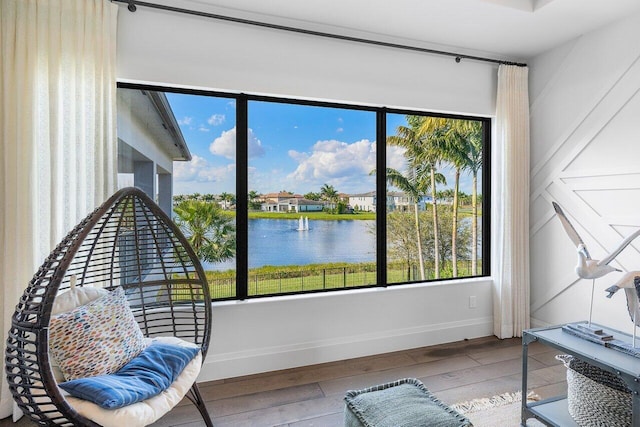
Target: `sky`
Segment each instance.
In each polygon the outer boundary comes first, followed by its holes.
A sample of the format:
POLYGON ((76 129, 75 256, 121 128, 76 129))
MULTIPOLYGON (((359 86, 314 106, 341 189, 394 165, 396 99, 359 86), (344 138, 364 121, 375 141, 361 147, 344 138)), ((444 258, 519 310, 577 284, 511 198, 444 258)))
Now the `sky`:
MULTIPOLYGON (((324 184, 332 185, 339 193, 356 194, 375 190, 375 177, 369 174, 375 167, 376 140, 375 112, 358 110, 257 101, 250 101, 248 106, 249 138, 249 173, 248 189, 263 194, 286 190, 298 194, 318 192, 324 184)), ((192 155, 191 162, 174 162, 174 194, 208 193, 217 194, 225 192, 235 194, 235 101, 230 98, 168 93, 167 97, 192 155)), ((402 171, 405 165, 402 149, 390 146, 387 150, 387 165, 402 171)), ((406 123, 404 115, 387 115, 388 135, 394 134, 398 125, 406 123)), ((468 187, 469 178, 465 177, 465 186, 468 187)))

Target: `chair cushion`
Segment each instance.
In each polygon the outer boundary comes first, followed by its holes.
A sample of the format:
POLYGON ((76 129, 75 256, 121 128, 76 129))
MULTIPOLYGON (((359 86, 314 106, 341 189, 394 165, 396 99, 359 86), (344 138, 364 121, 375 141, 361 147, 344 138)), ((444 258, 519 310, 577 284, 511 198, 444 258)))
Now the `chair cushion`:
MULTIPOLYGON (((81 415, 105 427, 143 427, 155 422, 179 403, 184 397, 196 380, 202 366, 202 353, 198 352, 195 357, 191 360, 169 388, 150 398, 130 405, 115 409, 104 409, 92 402, 69 395, 64 391, 66 401, 81 415)), ((174 337, 158 337, 153 339, 153 342, 167 343, 177 345, 194 347, 195 345, 174 337)))
POLYGON ((473 425, 467 418, 438 400, 420 381, 414 378, 409 378, 357 391, 350 391, 346 394, 345 427, 458 427, 473 425))
POLYGON ((58 384, 60 387, 76 397, 91 401, 103 408, 110 409, 122 407, 152 397, 169 387, 187 365, 200 350, 196 347, 187 347, 158 343, 154 343, 148 347, 117 372, 110 374, 78 379, 58 384))
POLYGON ((82 286, 84 287, 77 286, 59 294, 54 300, 51 313, 52 315, 56 315, 70 311, 80 306, 85 305, 110 293, 106 289, 89 286, 82 286))
POLYGON ((131 311, 123 289, 119 287, 106 295, 71 310, 51 317, 49 328, 49 349, 59 364, 64 376, 68 380, 113 373, 120 369, 143 350, 146 346, 144 337, 131 311))

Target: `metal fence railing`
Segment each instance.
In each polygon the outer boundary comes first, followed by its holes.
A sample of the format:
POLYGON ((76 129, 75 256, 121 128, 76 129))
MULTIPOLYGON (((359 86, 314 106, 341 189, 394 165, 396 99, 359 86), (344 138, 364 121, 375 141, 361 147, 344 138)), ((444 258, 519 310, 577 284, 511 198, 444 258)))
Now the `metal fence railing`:
MULTIPOLYGON (((302 267, 298 269, 287 268, 280 271, 273 271, 266 273, 255 273, 249 272, 248 295, 253 296, 287 294, 326 290, 344 289, 358 287, 377 286, 377 274, 375 262, 346 266, 311 269, 302 267)), ((210 273, 208 278, 212 299, 226 299, 235 297, 236 287, 236 279, 234 273, 228 273, 221 275, 210 273)), ((387 283, 408 283, 422 281, 418 266, 395 263, 387 265, 387 283)), ((458 278, 472 277, 472 260, 458 260, 458 278)), ((452 265, 450 261, 444 261, 440 267, 440 279, 452 278, 452 265)), ((425 280, 433 280, 435 276, 433 263, 427 262, 425 266, 425 280)), ((482 274, 482 261, 478 260, 477 268, 478 274, 482 274)))

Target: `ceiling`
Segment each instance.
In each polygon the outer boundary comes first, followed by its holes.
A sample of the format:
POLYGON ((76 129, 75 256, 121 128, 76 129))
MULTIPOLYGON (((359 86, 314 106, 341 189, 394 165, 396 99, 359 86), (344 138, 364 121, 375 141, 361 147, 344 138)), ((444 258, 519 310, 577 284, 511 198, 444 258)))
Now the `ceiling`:
POLYGON ((640 1, 636 0, 157 0, 160 4, 180 4, 184 7, 243 18, 251 19, 321 31, 440 49, 453 50, 460 53, 480 54, 497 59, 525 60, 597 28, 640 11, 640 1))

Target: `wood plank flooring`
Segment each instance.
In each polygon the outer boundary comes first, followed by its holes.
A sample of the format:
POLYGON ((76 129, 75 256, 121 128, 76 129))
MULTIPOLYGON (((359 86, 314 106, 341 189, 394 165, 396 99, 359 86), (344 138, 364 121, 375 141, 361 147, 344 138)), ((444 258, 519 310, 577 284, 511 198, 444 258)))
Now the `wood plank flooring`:
MULTIPOLYGON (((498 340, 495 336, 477 339, 286 370, 210 382, 200 383, 200 390, 217 427, 267 427, 333 427, 343 425, 344 395, 347 390, 358 389, 407 377, 418 378, 445 403, 451 404, 472 399, 521 390, 521 339, 498 340)), ((566 371, 563 365, 554 358, 558 351, 538 343, 529 345, 529 387, 543 397, 549 397, 566 392, 566 371)), ((195 407, 185 399, 180 405, 152 426, 157 427, 199 427, 204 425, 195 407)), ((27 423, 12 424, 2 419, 0 426, 27 426, 27 423)))

